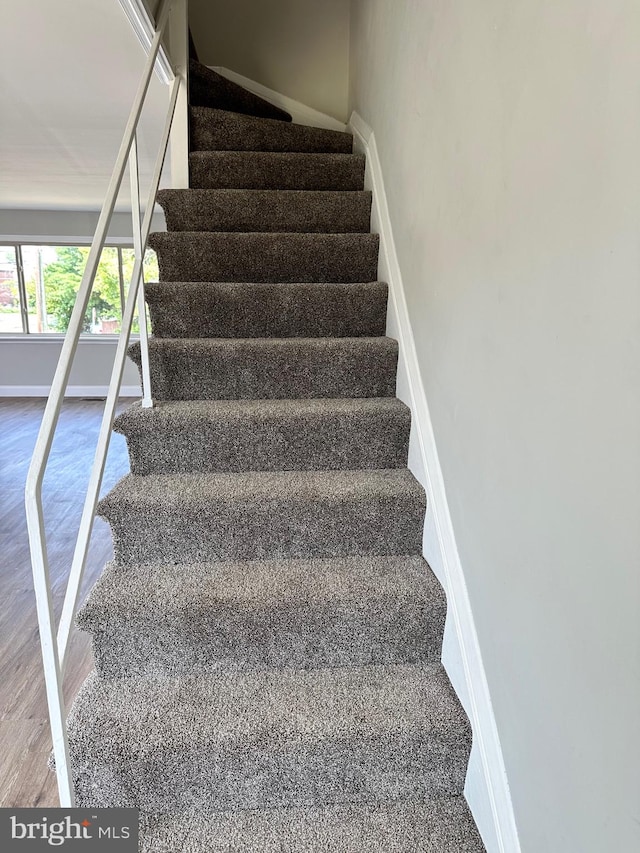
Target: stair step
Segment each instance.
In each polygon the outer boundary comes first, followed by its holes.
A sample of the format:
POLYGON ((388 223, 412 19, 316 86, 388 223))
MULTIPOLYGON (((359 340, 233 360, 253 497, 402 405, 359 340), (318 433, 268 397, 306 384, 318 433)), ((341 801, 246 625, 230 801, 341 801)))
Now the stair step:
POLYGON ((352 283, 273 283, 161 282, 145 284, 145 297, 149 308, 153 333, 156 338, 237 337, 241 338, 264 337, 375 337, 385 335, 388 291, 387 284, 380 282, 352 283))
POLYGON ((370 229, 371 193, 367 191, 354 192, 330 191, 216 189, 164 189, 157 194, 157 201, 163 209, 168 231, 241 232, 368 233, 370 229))
POLYGON ((363 469, 400 468, 406 466, 411 417, 409 409, 395 397, 365 399, 312 399, 159 401, 151 408, 143 408, 137 403, 115 419, 114 429, 126 436, 132 474, 243 471, 363 469))
POLYGON ((258 118, 237 113, 204 107, 192 106, 190 110, 190 150, 271 151, 287 151, 333 153, 352 153, 353 143, 353 135, 343 132, 296 124, 292 124, 268 118, 258 118))
MULTIPOLYGON (((332 338, 173 339, 165 338, 148 340, 153 398, 159 400, 322 398, 393 397, 395 393, 398 345, 396 341, 386 337, 332 338)), ((140 367, 140 343, 135 343, 128 348, 131 359, 140 367)))
POLYGON ((328 560, 292 560, 202 564, 153 564, 130 566, 108 565, 77 617, 78 627, 93 634, 95 666, 100 677, 154 676, 214 673, 225 668, 240 670, 289 667, 307 669, 404 663, 439 662, 446 609, 445 594, 423 558, 417 557, 356 557, 328 560))
POLYGON ((79 806, 105 807, 120 806, 138 807, 147 812, 173 812, 192 807, 210 810, 324 806, 328 804, 414 800, 462 794, 471 738, 468 723, 440 664, 356 667, 307 671, 271 670, 176 678, 101 679, 91 674, 81 689, 69 715, 70 760, 79 806))
POLYGON ((328 853, 484 853, 485 849, 463 796, 442 796, 422 800, 387 803, 355 803, 306 808, 240 810, 204 813, 197 809, 190 809, 176 815, 140 814, 141 853, 184 850, 190 853, 229 853, 234 850, 244 853, 317 853, 322 850, 328 853))
POLYGON ((290 122, 292 118, 290 114, 219 74, 196 60, 191 59, 189 63, 189 101, 192 106, 209 107, 254 116, 290 122))
POLYGON ((196 151, 189 154, 190 174, 190 186, 194 188, 216 189, 221 188, 358 191, 364 189, 365 156, 357 154, 278 152, 196 151))
POLYGON ((322 558, 394 554, 415 555, 421 552, 425 502, 424 490, 406 468, 377 470, 297 471, 146 475, 127 475, 98 503, 98 514, 111 524, 116 562, 127 565, 158 562, 198 562, 292 558, 322 558))
POLYGON ((232 233, 187 232, 156 232, 150 235, 148 245, 157 252, 161 281, 284 282, 301 283, 310 282, 357 283, 377 280, 377 268, 379 237, 375 234, 232 233))

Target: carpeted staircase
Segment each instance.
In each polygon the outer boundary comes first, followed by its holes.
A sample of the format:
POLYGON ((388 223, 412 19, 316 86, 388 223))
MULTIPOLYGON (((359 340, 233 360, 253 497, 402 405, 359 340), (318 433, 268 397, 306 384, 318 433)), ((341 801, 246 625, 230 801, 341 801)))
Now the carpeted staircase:
MULTIPOLYGON (((132 407, 117 419, 116 429, 127 437, 132 471, 101 501, 99 512, 113 530, 115 554, 78 616, 79 626, 93 635, 96 669, 82 688, 68 717, 71 757, 78 805, 140 807, 143 851, 284 853, 473 853, 484 850, 462 794, 471 738, 469 724, 440 663, 446 603, 442 589, 420 555, 425 506, 424 490, 406 468, 411 413, 395 396, 397 342, 385 337, 387 287, 377 280, 378 237, 369 233, 370 194, 363 191, 364 159, 353 153, 351 135, 293 124, 247 94, 215 81, 192 63, 191 189, 160 192, 169 231, 152 235, 150 244, 158 255, 161 281, 145 288, 154 335, 149 344, 155 408, 132 407)), ((140 364, 139 345, 133 344, 130 357, 140 364)))

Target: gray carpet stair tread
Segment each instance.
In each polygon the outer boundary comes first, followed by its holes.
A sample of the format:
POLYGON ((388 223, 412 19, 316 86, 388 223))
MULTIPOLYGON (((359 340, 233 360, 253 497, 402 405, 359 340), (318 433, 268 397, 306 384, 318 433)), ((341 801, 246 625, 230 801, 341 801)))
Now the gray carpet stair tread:
POLYGON ((364 189, 365 157, 360 154, 282 152, 208 151, 194 151, 189 154, 190 186, 194 188, 222 189, 227 188, 299 190, 331 190, 358 191, 364 189))
POLYGON ((370 229, 371 195, 369 191, 350 192, 339 191, 218 189, 164 189, 157 194, 157 201, 163 209, 168 231, 245 232, 368 233, 370 229))
POLYGON ((161 280, 166 281, 272 282, 364 282, 377 280, 378 247, 379 237, 375 234, 338 234, 191 232, 155 232, 150 235, 148 245, 157 253, 161 280))
MULTIPOLYGON (((255 399, 364 397, 395 396, 398 345, 393 339, 382 337, 360 338, 270 338, 224 339, 201 338, 187 339, 152 338, 149 342, 149 356, 152 375, 152 391, 154 399, 255 399)), ((140 344, 135 342, 129 349, 130 358, 140 367, 140 344)))
POLYGON ((189 63, 189 101, 191 105, 231 111, 248 115, 289 122, 293 119, 289 113, 277 107, 223 76, 192 58, 189 63))
POLYGON ((156 401, 154 408, 143 408, 137 403, 116 418, 114 429, 126 436, 133 474, 230 471, 365 469, 399 468, 406 466, 411 418, 409 409, 395 397, 376 398, 241 400, 156 401))
POLYGON ((269 853, 399 853, 484 853, 485 849, 463 796, 455 796, 391 803, 359 803, 310 808, 264 809, 202 813, 195 808, 176 815, 141 815, 141 853, 269 853))
POLYGON ((126 564, 157 562, 199 562, 262 559, 383 555, 388 554, 411 555, 421 554, 423 518, 426 506, 424 490, 406 468, 376 470, 294 471, 199 474, 127 475, 100 501, 97 513, 111 524, 116 561, 126 564))
POLYGON ((270 667, 304 669, 387 664, 439 662, 446 611, 445 593, 422 557, 371 556, 324 560, 290 560, 203 564, 153 564, 130 566, 108 565, 77 616, 78 627, 93 634, 95 666, 101 677, 202 674, 228 668, 242 670, 270 667))
POLYGON ((205 107, 191 106, 190 111, 190 151, 205 150, 307 152, 330 153, 352 153, 353 145, 353 135, 343 132, 289 123, 267 118, 259 118, 205 107))
POLYGON ((472 738, 468 723, 441 664, 352 667, 316 670, 270 669, 192 677, 100 679, 93 673, 82 687, 69 714, 70 757, 80 806, 137 805, 146 812, 169 812, 190 807, 210 809, 312 806, 342 803, 418 800, 439 795, 461 795, 472 738))
MULTIPOLYGON (((148 853, 323 853, 475 853, 484 849, 462 795, 472 739, 470 725, 440 663, 446 608, 444 592, 422 557, 426 493, 407 468, 411 412, 395 397, 398 343, 385 336, 387 287, 378 280, 379 235, 369 233, 372 195, 364 190, 365 160, 347 133, 293 124, 289 116, 196 63, 191 63, 189 190, 164 190, 159 196, 169 231, 152 234, 147 245, 158 255, 160 281, 146 287, 154 334, 149 343, 154 408, 130 407, 114 424, 127 440, 132 469, 100 502, 96 512, 111 525, 115 553, 76 619, 91 636, 96 667, 74 701, 68 720, 71 766, 77 806, 129 806, 141 809, 142 850, 148 853)), ((140 344, 134 343, 128 352, 140 368, 140 344)))
POLYGON ((388 288, 383 282, 350 283, 284 283, 158 282, 145 284, 145 298, 150 310, 151 323, 154 337, 184 338, 207 337, 375 337, 385 335, 388 288))

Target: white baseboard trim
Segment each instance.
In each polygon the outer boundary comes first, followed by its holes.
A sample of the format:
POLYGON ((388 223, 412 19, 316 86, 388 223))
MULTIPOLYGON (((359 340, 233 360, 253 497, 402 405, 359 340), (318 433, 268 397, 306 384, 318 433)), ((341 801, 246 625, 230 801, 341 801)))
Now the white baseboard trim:
POLYGON ((214 71, 274 105, 290 113, 295 123, 332 130, 345 131, 346 125, 335 118, 299 102, 225 67, 211 66, 214 71))
MULTIPOLYGON (((17 398, 32 397, 48 397, 50 392, 50 385, 34 385, 24 386, 0 385, 0 398, 13 397, 17 398)), ((64 397, 81 398, 106 398, 109 386, 93 386, 71 385, 67 389, 64 397)), ((141 398, 141 390, 139 385, 132 386, 121 386, 119 397, 141 398)))
POLYGON ((372 230, 380 233, 380 255, 379 278, 389 284, 388 334, 399 341, 398 395, 412 410, 412 425, 408 467, 426 489, 428 508, 422 552, 447 592, 448 610, 442 661, 470 719, 473 732, 473 745, 465 787, 465 795, 489 853, 520 853, 520 846, 502 752, 464 575, 458 552, 426 396, 414 342, 386 197, 382 171, 373 131, 357 113, 352 113, 348 129, 355 135, 355 148, 366 155, 366 187, 373 191, 372 230))

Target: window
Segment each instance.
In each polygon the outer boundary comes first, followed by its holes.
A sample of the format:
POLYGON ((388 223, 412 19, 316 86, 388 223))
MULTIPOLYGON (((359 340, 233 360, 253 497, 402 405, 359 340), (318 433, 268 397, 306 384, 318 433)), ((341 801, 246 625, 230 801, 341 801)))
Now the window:
MULTIPOLYGON (((59 334, 66 333, 89 253, 87 246, 13 244, 0 246, 0 333, 59 334)), ((107 245, 102 252, 81 333, 94 335, 117 334, 121 329, 121 318, 134 264, 134 249, 107 245)), ((144 255, 144 280, 158 280, 158 271, 155 253, 150 250, 144 255)), ((135 317, 132 332, 139 332, 139 323, 135 317)))
POLYGON ((17 251, 15 247, 0 246, 0 333, 11 333, 22 332, 24 324, 23 317, 23 306, 21 298, 21 289, 18 274, 17 251))

